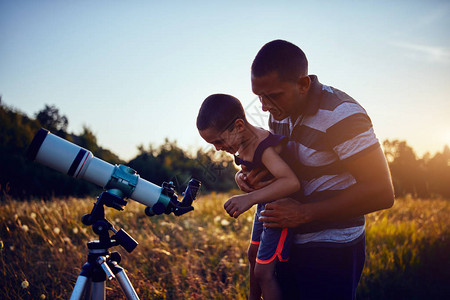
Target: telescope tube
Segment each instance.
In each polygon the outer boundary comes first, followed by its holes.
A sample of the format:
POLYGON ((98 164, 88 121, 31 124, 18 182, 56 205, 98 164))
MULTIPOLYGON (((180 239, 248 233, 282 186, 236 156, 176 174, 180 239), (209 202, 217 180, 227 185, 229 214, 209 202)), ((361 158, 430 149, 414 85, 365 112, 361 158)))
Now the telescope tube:
MULTIPOLYGON (((106 188, 118 166, 113 165, 100 159, 95 157, 92 152, 59 137, 49 132, 48 130, 41 128, 37 133, 29 147, 27 153, 28 158, 36 161, 55 170, 66 174, 75 178, 81 178, 93 183, 103 188, 106 188)), ((162 188, 144 179, 140 178, 138 174, 133 173, 138 178, 136 186, 131 189, 132 193, 126 197, 152 208, 156 203, 161 202, 166 206, 171 199, 162 193, 162 188)))

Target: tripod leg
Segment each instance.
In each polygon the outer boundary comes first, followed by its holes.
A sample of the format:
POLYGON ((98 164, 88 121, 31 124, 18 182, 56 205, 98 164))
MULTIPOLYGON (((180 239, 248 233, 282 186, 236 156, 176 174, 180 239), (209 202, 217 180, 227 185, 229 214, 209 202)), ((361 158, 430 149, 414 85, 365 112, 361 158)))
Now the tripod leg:
POLYGON ((101 281, 99 282, 93 282, 92 285, 92 299, 95 300, 105 300, 106 298, 106 283, 105 281, 101 281))
POLYGON ((77 280, 70 298, 70 300, 82 300, 84 297, 86 288, 90 282, 89 278, 85 277, 80 275, 77 280))
POLYGON ((90 296, 91 282, 92 282, 90 277, 91 273, 91 268, 92 266, 88 263, 86 263, 82 268, 82 269, 78 277, 72 293, 70 299, 71 300, 79 300, 86 299, 86 296, 90 296))
POLYGON ((126 271, 115 262, 113 262, 114 266, 113 271, 124 293, 129 300, 139 300, 139 298, 132 285, 128 277, 125 272, 126 271))

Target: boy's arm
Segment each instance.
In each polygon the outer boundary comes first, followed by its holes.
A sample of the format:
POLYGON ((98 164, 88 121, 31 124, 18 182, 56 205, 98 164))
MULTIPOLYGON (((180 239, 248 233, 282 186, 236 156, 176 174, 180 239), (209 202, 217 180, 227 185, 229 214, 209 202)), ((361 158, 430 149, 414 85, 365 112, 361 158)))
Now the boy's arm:
POLYGON ((274 177, 274 181, 270 184, 260 189, 251 192, 247 194, 235 196, 231 198, 225 203, 224 207, 228 214, 236 218, 255 204, 273 201, 287 196, 299 190, 300 188, 300 182, 294 173, 290 168, 273 148, 269 147, 263 152, 262 161, 268 170, 274 177))

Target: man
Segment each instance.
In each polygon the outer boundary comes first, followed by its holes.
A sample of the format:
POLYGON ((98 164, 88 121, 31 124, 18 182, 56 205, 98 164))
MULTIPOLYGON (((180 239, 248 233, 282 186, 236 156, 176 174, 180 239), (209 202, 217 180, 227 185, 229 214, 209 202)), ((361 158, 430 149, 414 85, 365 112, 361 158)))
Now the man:
MULTIPOLYGON (((269 126, 272 132, 290 137, 289 146, 296 151, 298 160, 291 168, 301 175, 302 199, 283 199, 267 204, 259 219, 268 227, 283 227, 295 228, 296 233, 289 263, 277 272, 285 299, 354 299, 365 260, 365 245, 364 214, 391 207, 394 201, 394 194, 389 170, 382 150, 373 130, 371 121, 364 109, 348 95, 332 87, 320 84, 316 75, 308 75, 308 63, 305 55, 300 48, 286 41, 275 40, 263 46, 253 61, 251 78, 252 90, 260 98, 263 110, 270 112, 269 126)), ((267 184, 261 181, 265 172, 252 171, 246 175, 241 171, 236 174, 236 182, 243 191, 248 192, 267 184)))

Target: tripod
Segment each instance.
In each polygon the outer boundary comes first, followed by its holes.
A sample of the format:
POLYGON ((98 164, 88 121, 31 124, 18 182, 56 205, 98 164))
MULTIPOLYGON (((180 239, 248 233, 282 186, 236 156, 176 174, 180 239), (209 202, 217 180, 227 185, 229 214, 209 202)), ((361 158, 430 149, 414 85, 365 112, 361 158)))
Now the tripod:
POLYGON ((139 299, 123 268, 119 266, 121 259, 120 253, 116 252, 110 253, 108 249, 119 244, 127 250, 130 254, 138 244, 136 241, 123 230, 116 231, 110 222, 105 219, 104 212, 104 205, 122 210, 127 202, 121 198, 108 191, 101 193, 91 213, 82 217, 82 223, 86 225, 91 225, 94 232, 99 236, 99 240, 91 241, 87 243, 89 251, 87 261, 83 266, 75 284, 70 300, 85 299, 102 300, 106 299, 106 280, 117 279, 127 299, 139 299), (113 236, 109 237, 109 230, 114 232, 113 236))
MULTIPOLYGON (((99 240, 91 241, 87 243, 89 251, 87 262, 84 265, 78 277, 71 296, 71 300, 91 299, 96 300, 104 300, 106 287, 105 283, 106 279, 110 280, 116 277, 122 289, 128 299, 139 299, 124 270, 119 265, 122 256, 117 252, 110 253, 109 248, 120 245, 130 253, 135 249, 138 244, 130 235, 123 230, 116 231, 110 222, 105 219, 104 206, 111 207, 121 211, 127 203, 122 197, 131 194, 136 184, 133 180, 138 181, 133 169, 127 169, 123 170, 119 168, 116 170, 118 174, 114 173, 111 180, 107 185, 108 189, 100 194, 90 214, 87 214, 82 217, 82 223, 92 227, 93 231, 99 236, 99 240), (113 231, 115 235, 109 236, 109 230, 113 231), (126 177, 131 174, 132 179, 126 177)), ((197 179, 191 179, 184 193, 183 201, 179 202, 174 191, 174 186, 172 182, 166 183, 165 181, 162 186, 162 190, 158 200, 152 207, 147 207, 145 211, 146 215, 151 216, 165 213, 167 214, 174 213, 177 217, 193 210, 192 203, 196 196, 201 184, 197 179)))

